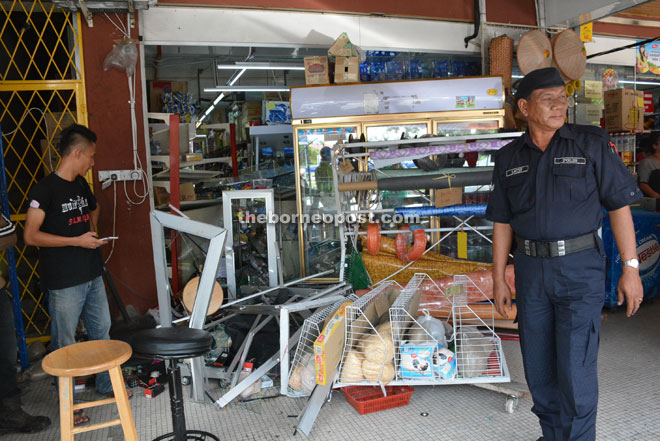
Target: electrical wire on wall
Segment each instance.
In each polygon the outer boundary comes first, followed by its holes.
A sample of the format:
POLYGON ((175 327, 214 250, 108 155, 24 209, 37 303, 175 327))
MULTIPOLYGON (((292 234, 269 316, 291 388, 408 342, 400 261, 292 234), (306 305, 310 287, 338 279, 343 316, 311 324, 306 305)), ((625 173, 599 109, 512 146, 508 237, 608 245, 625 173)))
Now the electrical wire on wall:
MULTIPOLYGON (((116 237, 116 212, 117 212, 116 208, 117 192, 116 181, 113 181, 113 215, 112 228, 112 232, 111 236, 116 237)), ((104 263, 107 264, 109 261, 114 251, 115 247, 115 240, 112 240, 111 250, 106 259, 104 263)))
MULTIPOLYGON (((127 14, 126 24, 114 13, 116 21, 108 14, 104 13, 109 22, 122 34, 123 38, 106 57, 104 64, 104 70, 115 67, 126 72, 128 84, 131 126, 133 169, 140 175, 139 179, 130 179, 134 182, 131 196, 125 180, 123 180, 123 189, 126 200, 129 205, 138 206, 144 203, 149 198, 149 190, 146 173, 138 153, 137 136, 137 121, 135 108, 136 96, 136 88, 135 67, 137 63, 137 51, 135 47, 135 41, 130 38, 130 18, 127 14), (138 189, 138 180, 142 183, 142 189, 138 189)), ((116 235, 117 227, 116 223, 117 213, 117 181, 113 180, 113 199, 112 236, 116 235)), ((116 241, 112 241, 111 251, 105 261, 106 265, 113 254, 116 241)), ((107 188, 105 182, 102 188, 107 188)))
POLYGON ((128 203, 132 205, 140 205, 146 201, 149 196, 147 177, 137 150, 137 120, 135 110, 136 83, 135 74, 135 66, 137 62, 138 53, 134 46, 136 42, 130 38, 130 17, 127 16, 127 21, 126 26, 119 17, 115 14, 117 21, 113 20, 106 12, 105 15, 113 26, 124 36, 123 40, 116 45, 106 58, 104 62, 104 69, 107 70, 111 67, 115 67, 126 72, 129 92, 129 101, 131 120, 132 152, 133 152, 133 170, 137 171, 140 175, 139 180, 142 184, 142 189, 138 190, 137 179, 133 179, 133 194, 138 198, 135 200, 129 194, 125 179, 123 184, 124 190, 124 194, 128 203))

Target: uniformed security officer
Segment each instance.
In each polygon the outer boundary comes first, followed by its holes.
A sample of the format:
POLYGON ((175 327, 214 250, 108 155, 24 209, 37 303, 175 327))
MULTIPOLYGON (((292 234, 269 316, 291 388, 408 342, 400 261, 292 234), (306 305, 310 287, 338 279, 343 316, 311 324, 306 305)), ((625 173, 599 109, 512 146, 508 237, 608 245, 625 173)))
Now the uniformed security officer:
POLYGON ((557 68, 545 68, 528 73, 520 83, 515 97, 519 109, 529 122, 527 132, 498 152, 493 176, 494 188, 488 204, 487 218, 494 222, 493 251, 494 300, 497 311, 502 314, 511 309, 511 291, 505 280, 505 267, 513 244, 518 245, 514 255, 516 294, 521 347, 526 378, 534 403, 532 411, 539 417, 544 441, 594 441, 598 394, 597 359, 601 314, 605 296, 605 258, 602 243, 597 232, 601 226, 602 208, 608 210, 613 233, 624 264, 618 287, 619 304, 626 300, 628 317, 636 312, 644 294, 637 268, 635 233, 629 204, 641 197, 641 193, 617 153, 604 130, 596 127, 565 124, 567 105, 563 81, 557 68))

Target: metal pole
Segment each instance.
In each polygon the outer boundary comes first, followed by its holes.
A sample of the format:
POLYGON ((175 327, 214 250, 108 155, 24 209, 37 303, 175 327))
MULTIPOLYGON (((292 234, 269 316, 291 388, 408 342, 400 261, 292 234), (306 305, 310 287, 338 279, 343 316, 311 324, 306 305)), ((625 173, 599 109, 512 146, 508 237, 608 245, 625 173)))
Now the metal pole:
POLYGON ((273 291, 282 287, 286 287, 308 280, 325 275, 332 273, 335 270, 326 270, 326 271, 305 277, 288 282, 280 286, 273 287, 245 297, 227 303, 221 306, 221 309, 247 300, 273 291))
MULTIPOLYGON (((425 232, 442 232, 453 231, 457 228, 453 227, 447 227, 443 228, 434 228, 424 229, 425 232)), ((410 233, 410 230, 381 230, 379 234, 389 234, 410 233)), ((345 232, 346 235, 359 235, 357 236, 367 235, 367 231, 359 231, 357 232, 345 232)), ((490 226, 478 226, 476 227, 471 227, 471 229, 478 230, 490 230, 494 227, 490 226)))
MULTIPOLYGON (((169 117, 169 138, 170 148, 169 152, 170 166, 170 204, 178 210, 180 207, 180 190, 179 157, 180 153, 179 138, 179 114, 171 114, 169 117)), ((172 288, 175 293, 179 292, 181 279, 178 265, 179 243, 178 236, 176 231, 171 231, 171 257, 172 279, 172 288)))
MULTIPOLYGON (((11 247, 6 250, 6 256, 8 264, 9 285, 9 289, 11 296, 18 349, 22 368, 27 368, 29 364, 27 353, 24 326, 22 318, 22 310, 20 300, 19 286, 18 282, 14 247, 11 247)), ((10 211, 6 178, 4 158, 4 149, 2 141, 2 131, 0 126, 0 202, 3 214, 10 220, 10 211)))
POLYGON ((236 133, 236 124, 231 122, 230 127, 230 143, 231 147, 232 169, 232 176, 237 179, 239 175, 238 172, 237 152, 236 133))

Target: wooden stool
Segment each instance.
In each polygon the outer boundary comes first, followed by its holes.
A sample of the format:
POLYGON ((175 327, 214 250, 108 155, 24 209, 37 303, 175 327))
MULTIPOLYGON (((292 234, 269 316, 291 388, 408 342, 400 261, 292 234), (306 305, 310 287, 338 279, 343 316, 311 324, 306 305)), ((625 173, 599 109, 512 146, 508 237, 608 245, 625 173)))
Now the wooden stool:
POLYGON ((95 340, 75 344, 61 348, 51 353, 44 358, 42 365, 45 372, 59 379, 61 441, 73 441, 75 434, 121 424, 126 441, 138 441, 137 435, 120 366, 131 357, 132 351, 131 347, 126 342, 111 340, 95 340), (77 404, 73 404, 73 377, 94 374, 108 370, 113 387, 114 397, 96 401, 77 404), (116 403, 120 418, 104 422, 81 427, 74 427, 74 411, 104 405, 116 403))

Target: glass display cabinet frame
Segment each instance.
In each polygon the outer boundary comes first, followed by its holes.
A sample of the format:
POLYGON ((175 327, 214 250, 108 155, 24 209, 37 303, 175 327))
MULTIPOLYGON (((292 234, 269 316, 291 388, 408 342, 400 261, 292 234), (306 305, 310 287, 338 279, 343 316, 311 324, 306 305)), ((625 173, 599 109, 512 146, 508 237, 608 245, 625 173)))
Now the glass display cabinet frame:
MULTIPOLYGON (((309 160, 309 139, 304 139, 307 130, 331 130, 352 128, 355 140, 368 133, 370 128, 392 126, 425 125, 428 133, 436 133, 439 125, 454 122, 485 122, 492 121, 497 128, 504 127, 504 95, 500 77, 466 77, 465 80, 480 81, 486 84, 481 92, 460 92, 462 96, 468 93, 476 94, 478 99, 490 100, 487 108, 396 113, 378 113, 342 116, 330 116, 333 112, 340 113, 349 107, 345 104, 350 101, 350 88, 364 88, 365 110, 368 98, 372 92, 365 88, 391 87, 397 90, 401 88, 420 87, 438 97, 439 92, 431 88, 446 81, 444 88, 452 91, 446 93, 450 101, 461 98, 455 94, 460 93, 452 89, 456 83, 450 83, 461 79, 403 81, 395 83, 367 83, 343 85, 299 87, 293 88, 291 98, 293 119, 295 172, 298 217, 297 224, 301 270, 301 277, 325 270, 330 266, 310 267, 310 262, 321 256, 337 270, 334 277, 326 277, 326 281, 338 281, 339 265, 341 259, 340 240, 340 228, 334 224, 316 224, 303 222, 316 214, 336 214, 338 210, 334 190, 319 189, 315 176, 310 176, 320 164, 320 152, 311 164, 309 160), (336 241, 336 246, 327 250, 318 244, 336 241), (323 98, 330 103, 327 110, 323 105, 323 98), (316 99, 309 98, 316 93, 316 99), (295 92, 302 92, 299 97, 295 92), (322 233, 317 233, 322 226, 322 233)), ((402 100, 389 106, 404 107, 405 96, 397 95, 390 100, 402 100)), ((323 145, 328 147, 338 141, 336 137, 323 145)), ((360 162, 359 171, 372 171, 360 162)), ((468 140, 471 133, 467 130, 460 138, 468 140)), ((447 107, 446 98, 441 106, 447 107)), ((432 190, 428 199, 433 200, 432 190)), ((431 219, 434 227, 437 220, 431 219)), ((397 144, 392 139, 392 147, 397 144)), ((375 104, 370 103, 372 111, 375 104)), ((347 135, 342 141, 346 143, 347 135)), ((367 144, 367 152, 371 150, 367 144)))

